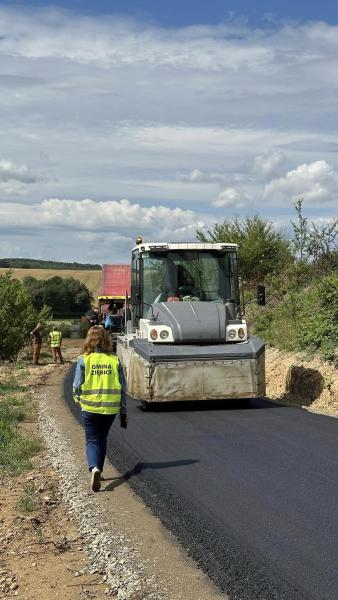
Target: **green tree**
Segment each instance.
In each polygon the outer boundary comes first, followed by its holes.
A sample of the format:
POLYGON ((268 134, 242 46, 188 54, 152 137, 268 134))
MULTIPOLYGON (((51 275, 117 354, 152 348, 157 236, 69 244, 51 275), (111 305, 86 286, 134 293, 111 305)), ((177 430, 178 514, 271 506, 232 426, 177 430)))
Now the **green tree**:
POLYGON ((70 309, 71 299, 62 277, 56 276, 43 281, 43 299, 45 304, 51 306, 54 316, 61 316, 71 314, 71 307, 70 309))
POLYGON ((39 280, 31 276, 26 276, 23 280, 23 284, 29 292, 31 300, 34 306, 37 310, 41 310, 44 304, 44 280, 39 280))
POLYGON ((14 359, 29 339, 29 333, 36 323, 37 315, 29 296, 28 292, 24 285, 17 280, 12 278, 12 274, 9 270, 5 275, 0 275, 0 360, 14 359))
POLYGON ((197 235, 198 240, 202 242, 220 242, 235 243, 239 245, 240 268, 240 272, 245 282, 251 284, 255 284, 264 280, 267 275, 277 273, 293 262, 289 241, 280 232, 276 230, 271 222, 257 215, 251 217, 227 219, 221 224, 215 224, 213 230, 209 230, 205 232, 198 230, 197 235))
POLYGON ((297 221, 291 221, 293 232, 293 236, 292 245, 296 259, 300 261, 306 261, 312 264, 316 270, 324 273, 329 271, 337 266, 338 238, 338 219, 334 218, 324 224, 308 223, 308 219, 303 215, 303 199, 298 199, 294 206, 297 213, 297 221))
POLYGON ((91 307, 92 297, 87 287, 80 281, 71 277, 64 278, 57 276, 44 280, 38 280, 32 277, 25 277, 23 281, 30 294, 33 304, 37 310, 41 310, 44 305, 51 307, 54 317, 76 316, 84 314, 91 307))
POLYGON ((67 290, 70 296, 70 300, 71 312, 73 314, 81 315, 85 314, 92 304, 93 298, 90 292, 84 283, 72 277, 64 278, 64 283, 67 290))

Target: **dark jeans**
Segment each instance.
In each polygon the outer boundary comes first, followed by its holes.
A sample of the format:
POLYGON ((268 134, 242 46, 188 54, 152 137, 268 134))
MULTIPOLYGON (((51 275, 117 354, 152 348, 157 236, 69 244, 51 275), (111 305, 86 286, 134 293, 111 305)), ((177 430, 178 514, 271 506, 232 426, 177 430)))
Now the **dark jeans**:
POLYGON ((109 415, 87 412, 89 411, 82 411, 82 420, 84 425, 86 442, 86 451, 88 466, 90 471, 96 466, 102 473, 106 454, 107 438, 110 428, 116 416, 115 414, 109 415))

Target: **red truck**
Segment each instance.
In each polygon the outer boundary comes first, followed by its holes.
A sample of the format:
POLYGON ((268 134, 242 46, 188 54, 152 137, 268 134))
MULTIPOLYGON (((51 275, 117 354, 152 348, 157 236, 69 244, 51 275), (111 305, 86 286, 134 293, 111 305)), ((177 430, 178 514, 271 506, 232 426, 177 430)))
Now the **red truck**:
POLYGON ((130 265, 123 264, 107 265, 102 266, 100 289, 100 294, 98 297, 98 305, 99 315, 103 321, 107 316, 109 324, 106 328, 111 332, 113 339, 113 346, 115 347, 116 341, 116 337, 124 331, 125 315, 125 309, 126 295, 129 299, 131 290, 131 269, 130 265))

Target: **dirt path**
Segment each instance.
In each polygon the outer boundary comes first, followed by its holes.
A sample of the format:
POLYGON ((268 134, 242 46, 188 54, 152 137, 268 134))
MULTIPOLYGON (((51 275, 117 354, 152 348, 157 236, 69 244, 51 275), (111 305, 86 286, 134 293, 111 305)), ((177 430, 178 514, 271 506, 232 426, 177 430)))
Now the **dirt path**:
MULTIPOLYGON (((12 477, 0 476, 0 598, 19 598, 23 600, 83 600, 90 597, 99 600, 107 597, 108 587, 101 574, 89 572, 89 565, 83 537, 79 531, 76 522, 71 518, 60 493, 59 476, 52 466, 47 452, 44 450, 33 458, 33 468, 28 472, 12 477)), ((15 396, 33 399, 37 392, 45 385, 49 378, 62 378, 68 366, 61 367, 48 364, 49 358, 45 355, 43 366, 33 367, 28 364, 19 369, 2 365, 0 369, 0 383, 6 383, 14 376, 22 386, 20 392, 15 392, 15 396)), ((21 423, 20 430, 24 433, 40 435, 37 418, 21 423)), ((65 350, 65 357, 70 361, 74 353, 71 343, 65 350)))
MULTIPOLYGON (((102 599, 110 596, 122 600, 224 600, 227 596, 220 593, 184 552, 169 533, 130 489, 117 471, 108 464, 104 474, 106 479, 100 494, 90 492, 84 454, 83 432, 63 402, 63 380, 70 363, 79 353, 78 342, 71 341, 65 344, 64 354, 69 363, 63 367, 51 365, 47 356, 43 358, 44 364, 39 367, 27 367, 22 382, 34 399, 39 411, 39 421, 25 422, 21 427, 33 433, 39 431, 44 440, 45 448, 33 461, 33 470, 18 477, 0 478, 0 505, 1 509, 0 530, 0 597, 16 597, 25 600, 82 600, 86 598, 102 599), (35 507, 27 513, 20 508, 23 498, 32 502, 35 507)), ((0 370, 0 380, 4 381, 9 373, 7 368, 0 370)))
MULTIPOLYGON (((23 385, 39 407, 40 423, 35 420, 23 423, 21 428, 34 433, 40 431, 44 438, 46 449, 33 460, 33 470, 18 477, 0 477, 0 597, 16 597, 25 600, 82 600, 86 598, 102 599, 108 596, 133 600, 149 599, 160 600, 220 600, 227 597, 215 588, 180 547, 169 533, 130 489, 114 468, 107 465, 102 493, 94 495, 90 492, 84 457, 83 432, 63 402, 63 379, 70 364, 80 352, 79 341, 65 341, 64 353, 69 365, 54 367, 45 353, 41 367, 26 367, 19 375, 23 385), (32 506, 27 510, 26 502, 31 502, 32 506)), ((273 398, 297 404, 310 410, 338 416, 338 381, 336 369, 316 359, 310 361, 304 356, 287 355, 271 349, 267 353, 267 373, 268 395, 273 398)), ((0 382, 10 375, 9 367, 1 367, 0 382)))
POLYGON ((83 541, 74 522, 69 518, 68 513, 60 498, 58 487, 58 477, 41 456, 35 463, 35 468, 29 474, 2 485, 0 493, 1 519, 0 526, 1 531, 0 554, 0 597, 15 597, 27 600, 52 600, 56 599, 78 600, 91 597, 97 599, 106 598, 106 585, 100 575, 88 573, 88 562, 84 552, 83 541), (36 489, 34 496, 35 509, 27 516, 22 514, 17 505, 28 487, 36 489), (83 571, 86 574, 79 579, 78 574, 83 571))
MULTIPOLYGON (((88 492, 88 480, 84 460, 84 443, 82 430, 69 411, 62 399, 62 377, 55 375, 49 383, 48 403, 51 408, 48 418, 48 428, 57 427, 63 438, 71 441, 71 459, 73 472, 81 479, 81 493, 85 503, 91 500, 91 510, 102 517, 96 533, 98 539, 108 535, 112 543, 110 547, 111 556, 99 558, 103 567, 108 576, 108 581, 117 589, 123 589, 123 582, 131 571, 142 589, 140 595, 120 596, 133 599, 144 598, 183 600, 223 600, 227 597, 215 588, 176 542, 172 535, 164 528, 160 522, 131 490, 118 471, 108 464, 105 468, 105 481, 99 494, 94 495, 88 492), (116 567, 116 561, 121 551, 123 556, 122 563, 116 567), (120 546, 116 544, 116 535, 120 546)), ((74 495, 69 488, 64 498, 74 511, 74 495)), ((60 459, 53 451, 55 466, 60 465, 60 459)), ((78 496, 74 512, 82 509, 78 496)), ((90 552, 91 558, 95 561, 98 553, 90 552)), ((44 402, 42 394, 39 401, 44 402)))

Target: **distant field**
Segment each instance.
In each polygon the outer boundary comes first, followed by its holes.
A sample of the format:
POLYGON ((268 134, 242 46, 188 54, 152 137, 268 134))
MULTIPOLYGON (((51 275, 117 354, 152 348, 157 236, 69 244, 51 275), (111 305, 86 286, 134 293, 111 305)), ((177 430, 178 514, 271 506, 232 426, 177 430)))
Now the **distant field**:
MULTIPOLYGON (((44 269, 12 269, 15 278, 21 280, 28 276, 34 277, 37 279, 48 279, 57 276, 65 278, 68 277, 72 277, 79 280, 85 284, 91 292, 95 301, 99 294, 101 271, 77 270, 66 270, 44 269)), ((0 275, 4 274, 9 269, 0 268, 0 275)))

